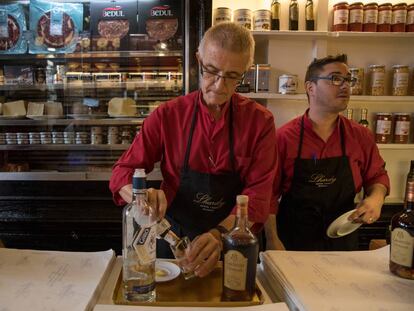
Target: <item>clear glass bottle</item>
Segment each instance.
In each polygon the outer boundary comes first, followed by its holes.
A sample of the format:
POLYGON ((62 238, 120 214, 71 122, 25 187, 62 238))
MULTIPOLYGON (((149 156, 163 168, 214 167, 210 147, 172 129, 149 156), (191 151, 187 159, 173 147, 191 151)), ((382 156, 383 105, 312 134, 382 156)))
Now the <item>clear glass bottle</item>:
POLYGON ((311 0, 307 0, 305 7, 305 18, 306 30, 311 31, 315 30, 314 11, 313 1, 311 0))
POLYGON ((348 108, 346 111, 346 113, 347 119, 352 120, 353 120, 353 110, 352 108, 348 108))
POLYGON ((369 127, 369 121, 367 120, 368 110, 366 108, 362 108, 361 111, 361 118, 359 122, 358 123, 363 126, 367 128, 369 127))
POLYGON ((406 184, 406 189, 404 205, 404 210, 394 215, 391 221, 391 236, 390 259, 389 265, 390 271, 400 277, 408 279, 414 279, 414 160, 411 160, 410 170, 407 177, 406 184))
POLYGON ((271 19, 272 17, 271 24, 271 29, 274 30, 279 30, 280 28, 280 2, 277 0, 273 0, 271 6, 271 19))
POLYGON ((289 30, 298 30, 298 25, 299 13, 298 4, 297 0, 291 0, 289 6, 289 30))
POLYGON ((237 215, 234 227, 230 232, 224 235, 223 240, 224 270, 223 268, 223 289, 222 300, 227 301, 250 301, 253 297, 255 290, 256 267, 257 263, 259 247, 258 246, 258 240, 248 228, 248 196, 244 195, 237 195, 237 215))
POLYGON ((157 216, 152 206, 147 202, 146 181, 145 169, 136 169, 133 178, 133 198, 131 203, 125 206, 123 214, 123 287, 125 300, 134 301, 154 301, 156 296, 155 285, 155 270, 156 248, 156 223, 157 216))

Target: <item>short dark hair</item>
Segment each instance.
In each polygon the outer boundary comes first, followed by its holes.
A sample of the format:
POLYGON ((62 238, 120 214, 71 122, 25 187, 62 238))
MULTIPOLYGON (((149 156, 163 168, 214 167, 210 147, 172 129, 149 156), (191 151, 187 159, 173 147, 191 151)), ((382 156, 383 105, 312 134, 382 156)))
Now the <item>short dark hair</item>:
POLYGON ((308 81, 313 81, 313 78, 319 75, 325 65, 332 63, 340 62, 341 63, 347 64, 347 55, 345 54, 339 54, 335 56, 330 55, 320 59, 315 58, 310 64, 307 69, 307 71, 305 77, 305 82, 308 81))

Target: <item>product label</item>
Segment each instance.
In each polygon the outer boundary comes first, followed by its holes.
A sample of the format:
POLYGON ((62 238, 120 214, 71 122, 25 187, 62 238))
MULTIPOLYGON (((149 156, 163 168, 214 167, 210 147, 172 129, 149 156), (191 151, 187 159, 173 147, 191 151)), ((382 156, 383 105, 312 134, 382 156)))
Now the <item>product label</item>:
POLYGON ((312 5, 308 5, 310 6, 306 6, 305 11, 305 15, 307 20, 314 20, 313 7, 312 5))
POLYGON ((298 84, 297 80, 297 76, 295 76, 283 75, 279 77, 279 93, 284 94, 295 94, 297 90, 297 84, 298 84))
POLYGON ((409 121, 396 121, 395 130, 395 135, 409 135, 410 123, 409 121))
POLYGON ((389 120, 378 120, 376 126, 376 134, 387 135, 389 135, 391 132, 391 121, 389 120))
POLYGON ((54 36, 62 36, 63 34, 63 11, 59 9, 55 8, 57 9, 52 9, 50 15, 50 34, 54 36))
POLYGON ((248 263, 248 259, 239 252, 234 250, 229 250, 224 257, 224 286, 230 289, 235 290, 242 291, 246 289, 247 267, 248 263))
POLYGON ((393 77, 393 88, 397 88, 401 87, 403 88, 407 88, 408 86, 409 73, 395 73, 393 77))
POLYGON ((406 10, 396 10, 398 11, 393 11, 392 16, 392 24, 400 24, 400 23, 404 24, 406 22, 406 18, 407 12, 406 10))
POLYGON ((355 10, 351 10, 349 14, 349 23, 351 24, 358 23, 362 23, 363 21, 363 10, 361 9, 353 9, 355 10))
POLYGON ((409 25, 410 25, 414 24, 414 10, 410 10, 412 11, 408 12, 407 16, 407 20, 406 24, 409 25))
POLYGON ((342 24, 346 24, 348 23, 349 11, 347 10, 336 10, 334 13, 334 25, 342 24))
POLYGON ((413 259, 414 239, 408 232, 400 228, 395 228, 391 234, 391 245, 390 260, 395 263, 407 267, 412 268, 413 259))
POLYGON ((380 11, 378 17, 378 24, 391 24, 392 18, 392 12, 390 11, 380 11))
POLYGON ((377 19, 378 11, 376 10, 366 10, 364 13, 364 24, 377 23, 377 19))
POLYGON ((384 81, 385 75, 383 72, 375 72, 373 73, 372 74, 372 79, 371 84, 372 88, 382 88, 384 87, 385 79, 384 81))
POLYGON ((156 257, 156 228, 154 224, 153 226, 143 227, 138 231, 134 237, 133 245, 136 251, 139 261, 141 265, 146 265, 151 263, 155 261, 156 257))

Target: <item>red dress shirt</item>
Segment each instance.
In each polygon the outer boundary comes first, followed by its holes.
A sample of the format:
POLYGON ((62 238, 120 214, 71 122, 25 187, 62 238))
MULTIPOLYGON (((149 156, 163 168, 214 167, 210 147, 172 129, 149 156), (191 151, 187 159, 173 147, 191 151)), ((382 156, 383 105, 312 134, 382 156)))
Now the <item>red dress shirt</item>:
MULTIPOLYGON (((390 185, 389 178, 384 167, 385 163, 380 155, 375 141, 374 136, 370 130, 340 115, 336 127, 326 143, 313 131, 312 124, 306 111, 304 121, 304 133, 301 158, 308 159, 314 158, 319 159, 341 156, 342 152, 341 148, 340 127, 341 122, 344 126, 344 132, 346 156, 348 156, 355 186, 355 192, 358 193, 363 186, 366 189, 370 186, 377 183, 383 184, 387 189, 389 194, 390 185)), ((276 205, 272 201, 271 213, 276 213, 278 205, 277 202, 281 195, 289 190, 293 179, 294 165, 295 158, 297 157, 300 134, 301 121, 302 115, 287 123, 277 130, 276 137, 279 168, 277 174, 274 185, 276 197, 276 205)))
MULTIPOLYGON (((218 174, 231 171, 229 152, 228 113, 229 102, 222 110, 222 117, 216 121, 201 100, 201 92, 197 91, 184 96, 178 97, 163 104, 154 111, 144 122, 140 132, 135 138, 131 146, 121 157, 114 166, 110 182, 110 186, 115 203, 119 205, 126 204, 118 192, 124 185, 131 184, 134 168, 145 168, 147 173, 153 170, 154 163, 161 161, 161 170, 163 177, 161 188, 165 192, 169 205, 172 201, 179 187, 180 175, 188 139, 194 105, 197 100, 200 106, 194 131, 189 161, 189 168, 204 173, 218 174)), ((249 220, 256 223, 263 223, 267 220, 272 192, 272 184, 275 176, 277 164, 276 153, 275 127, 273 115, 266 108, 247 98, 234 93, 232 97, 233 111, 233 128, 235 160, 235 167, 244 185, 242 193, 249 196, 249 220)))

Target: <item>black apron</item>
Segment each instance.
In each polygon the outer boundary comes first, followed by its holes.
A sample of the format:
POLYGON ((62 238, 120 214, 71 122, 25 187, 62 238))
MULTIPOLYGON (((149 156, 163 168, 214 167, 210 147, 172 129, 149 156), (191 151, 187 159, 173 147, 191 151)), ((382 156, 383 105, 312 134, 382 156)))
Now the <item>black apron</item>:
POLYGON ((343 237, 334 239, 328 237, 325 232, 330 223, 342 214, 354 208, 355 187, 348 157, 346 155, 343 124, 340 122, 340 131, 342 156, 322 159, 301 159, 301 153, 304 131, 304 117, 302 117, 298 153, 294 166, 294 173, 291 187, 287 193, 282 196, 277 217, 277 228, 279 237, 287 250, 354 250, 358 249, 358 235, 357 231, 343 237))
MULTIPOLYGON (((235 162, 233 138, 233 113, 232 100, 229 104, 229 136, 230 160, 232 171, 224 174, 211 174, 194 171, 189 168, 189 159, 193 134, 199 108, 199 96, 197 96, 192 117, 192 121, 183 166, 181 171, 180 184, 176 196, 167 210, 166 215, 167 220, 171 223, 173 231, 181 237, 186 235, 192 240, 197 236, 208 231, 216 226, 229 215, 236 203, 236 196, 241 193, 243 186, 239 176, 235 169, 235 162)), ((162 258, 173 258, 173 256, 168 243, 163 240, 157 240, 157 257, 162 258)))

